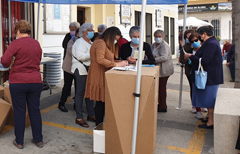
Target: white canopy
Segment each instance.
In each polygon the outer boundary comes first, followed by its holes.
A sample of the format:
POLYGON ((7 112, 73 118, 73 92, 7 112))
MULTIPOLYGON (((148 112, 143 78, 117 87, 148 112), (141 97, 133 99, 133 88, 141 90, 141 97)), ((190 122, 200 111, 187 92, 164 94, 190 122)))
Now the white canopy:
MULTIPOLYGON (((213 28, 213 25, 212 24, 196 18, 197 17, 190 17, 186 18, 186 26, 189 27, 195 27, 208 26, 212 26, 213 28)), ((179 20, 178 19, 178 24, 179 26, 183 26, 183 19, 179 20)))

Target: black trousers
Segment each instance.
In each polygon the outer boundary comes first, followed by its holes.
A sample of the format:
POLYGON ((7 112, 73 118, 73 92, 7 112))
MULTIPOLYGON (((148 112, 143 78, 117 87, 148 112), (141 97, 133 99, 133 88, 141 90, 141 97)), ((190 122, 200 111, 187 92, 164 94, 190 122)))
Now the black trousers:
POLYGON ((34 141, 38 143, 38 142, 42 142, 42 137, 43 139, 42 132, 42 122, 40 110, 39 108, 40 104, 40 97, 42 89, 42 83, 34 83, 30 84, 10 84, 10 91, 13 105, 14 115, 15 135, 16 139, 16 143, 19 144, 23 145, 24 139, 25 126, 26 108, 26 103, 27 101, 28 110, 31 123, 32 133, 34 141))
POLYGON ((239 126, 239 130, 238 139, 236 145, 236 149, 240 150, 240 123, 239 126))
POLYGON ((65 101, 66 102, 70 92, 71 92, 72 82, 74 77, 73 74, 67 73, 69 72, 64 71, 64 85, 62 89, 61 100, 60 98, 59 106, 63 106, 65 105, 65 101))
POLYGON ((104 117, 105 113, 105 102, 100 101, 96 101, 95 110, 96 124, 96 126, 103 122, 104 117))

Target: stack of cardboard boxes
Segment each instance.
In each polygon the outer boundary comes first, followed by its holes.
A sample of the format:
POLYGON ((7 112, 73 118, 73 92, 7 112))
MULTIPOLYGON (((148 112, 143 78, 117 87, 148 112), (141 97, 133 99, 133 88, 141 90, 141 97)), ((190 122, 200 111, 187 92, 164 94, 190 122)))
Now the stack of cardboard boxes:
MULTIPOLYGON (((12 101, 10 92, 9 88, 9 84, 10 83, 6 82, 4 83, 4 87, 0 86, 0 134, 3 130, 5 125, 7 124, 13 126, 14 126, 14 114, 12 105, 12 101), (3 98, 3 95, 5 100, 1 99, 3 98)), ((28 111, 26 113, 26 120, 25 126, 27 127, 31 125, 30 122, 28 111)))

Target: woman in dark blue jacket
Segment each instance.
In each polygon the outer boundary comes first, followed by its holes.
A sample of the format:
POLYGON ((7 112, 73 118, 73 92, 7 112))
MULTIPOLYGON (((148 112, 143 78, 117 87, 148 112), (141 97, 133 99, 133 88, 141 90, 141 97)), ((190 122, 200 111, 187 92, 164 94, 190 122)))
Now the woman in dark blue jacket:
POLYGON ((191 59, 192 63, 191 76, 192 81, 195 82, 195 70, 198 70, 199 60, 199 58, 202 58, 201 63, 204 69, 207 73, 207 81, 205 89, 198 89, 193 83, 193 91, 192 100, 193 104, 197 107, 207 107, 208 109, 209 118, 208 121, 203 121, 207 123, 206 124, 197 126, 200 128, 213 129, 213 116, 215 103, 219 84, 223 84, 223 72, 222 63, 221 48, 220 48, 218 40, 213 36, 213 28, 209 26, 203 26, 196 31, 200 34, 201 38, 204 42, 202 46, 195 55, 191 54, 185 54, 185 59, 191 59))

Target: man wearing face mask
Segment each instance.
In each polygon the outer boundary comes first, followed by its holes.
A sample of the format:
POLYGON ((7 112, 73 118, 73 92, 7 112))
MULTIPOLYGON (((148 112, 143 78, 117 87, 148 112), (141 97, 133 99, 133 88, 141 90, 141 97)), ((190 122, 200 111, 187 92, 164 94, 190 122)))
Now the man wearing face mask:
POLYGON ((166 95, 167 97, 166 89, 167 81, 170 75, 171 75, 174 73, 174 69, 172 59, 172 55, 171 50, 167 42, 165 42, 164 37, 164 31, 160 30, 156 30, 154 33, 155 43, 153 43, 151 48, 153 53, 153 55, 155 58, 156 65, 159 65, 160 67, 159 85, 158 106, 158 112, 167 112, 166 95))
MULTIPOLYGON (((134 26, 130 29, 129 33, 131 40, 131 42, 126 43, 121 46, 121 51, 120 49, 119 57, 123 60, 128 60, 129 63, 136 64, 137 59, 134 58, 134 53, 135 51, 139 51, 139 43, 140 31, 140 27, 138 26, 134 26)), ((143 51, 145 51, 145 56, 147 56, 147 59, 142 61, 142 64, 155 64, 155 59, 152 54, 151 47, 148 43, 144 42, 143 43, 143 51)))
POLYGON ((74 39, 76 31, 80 26, 81 25, 77 22, 72 22, 69 26, 69 28, 70 32, 66 34, 62 43, 62 47, 64 48, 64 51, 63 60, 65 57, 67 49, 67 45, 70 40, 73 39, 74 39))

